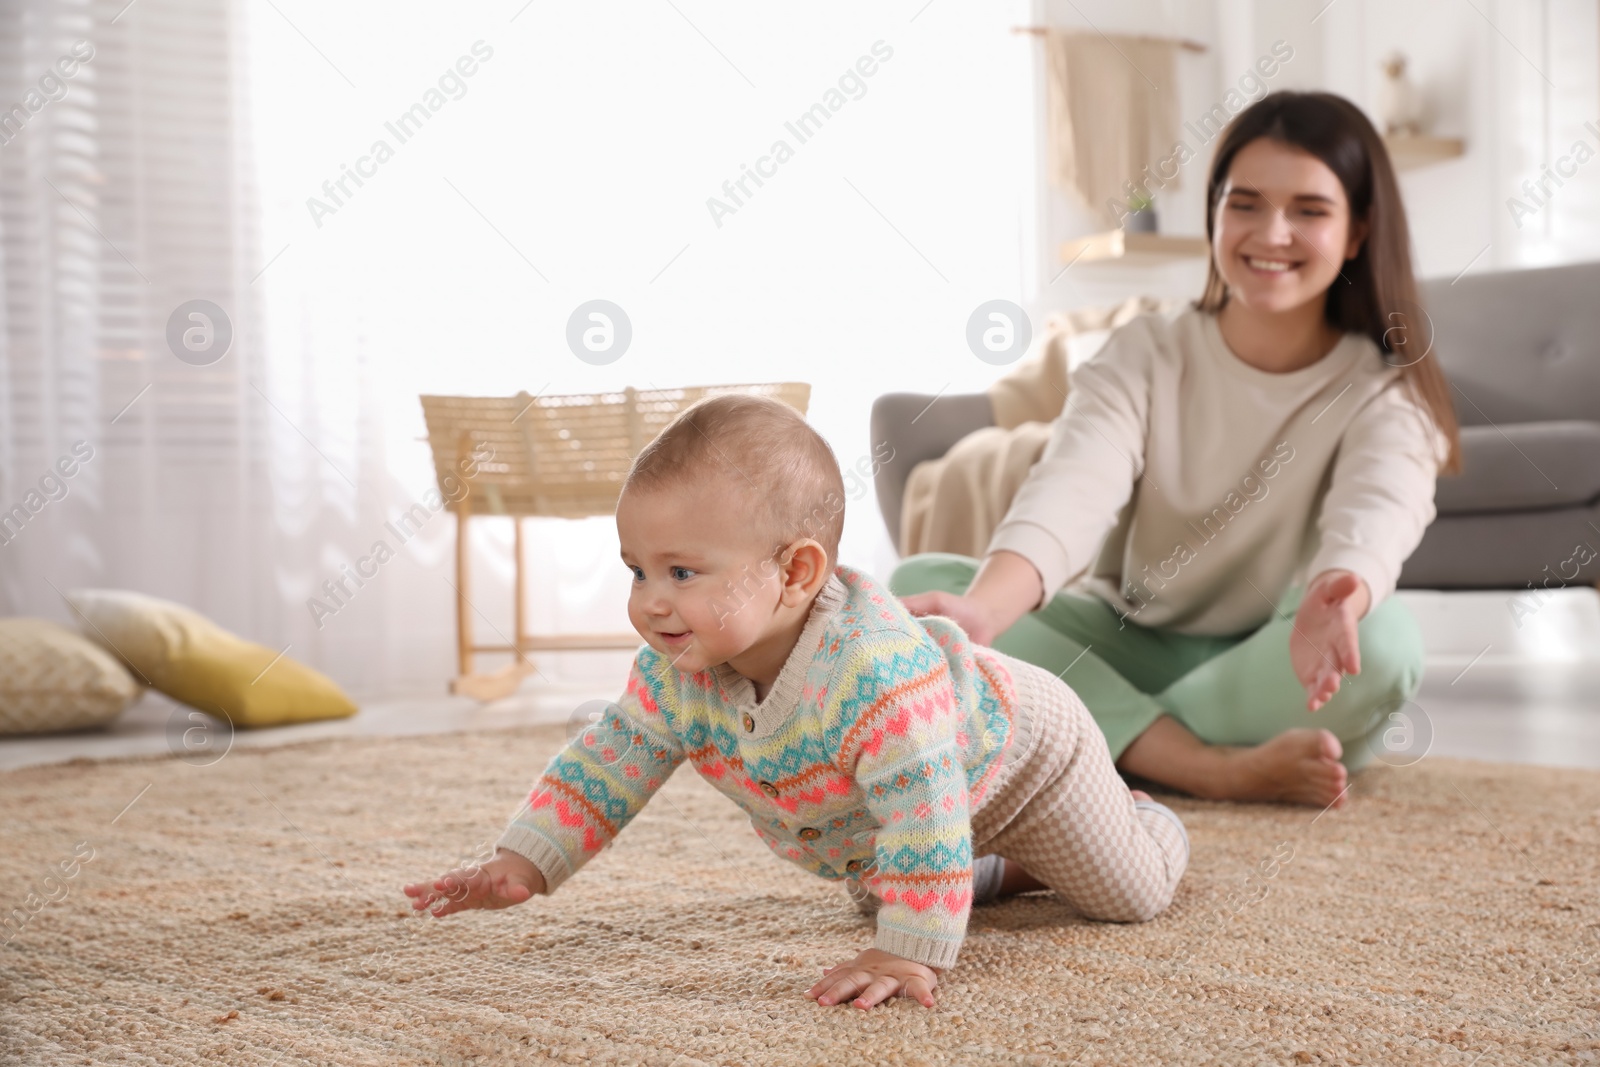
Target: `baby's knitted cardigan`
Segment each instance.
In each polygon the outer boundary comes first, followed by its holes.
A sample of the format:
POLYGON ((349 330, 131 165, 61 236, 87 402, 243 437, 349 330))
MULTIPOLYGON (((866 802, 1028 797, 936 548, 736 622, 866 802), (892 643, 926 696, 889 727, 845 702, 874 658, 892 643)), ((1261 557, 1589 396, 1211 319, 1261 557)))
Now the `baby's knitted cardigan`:
POLYGON ((972 896, 971 816, 981 808, 1011 743, 1016 691, 1011 674, 992 650, 972 644, 956 622, 940 616, 913 617, 900 601, 860 571, 839 565, 816 596, 800 637, 766 698, 756 703, 752 682, 724 664, 686 675, 648 645, 639 648, 623 697, 552 759, 497 844, 534 862, 552 892, 618 834, 686 757, 701 776, 745 810, 757 834, 779 855, 828 880, 859 876, 881 900, 875 944, 881 950, 940 969, 953 965, 964 937, 972 896))

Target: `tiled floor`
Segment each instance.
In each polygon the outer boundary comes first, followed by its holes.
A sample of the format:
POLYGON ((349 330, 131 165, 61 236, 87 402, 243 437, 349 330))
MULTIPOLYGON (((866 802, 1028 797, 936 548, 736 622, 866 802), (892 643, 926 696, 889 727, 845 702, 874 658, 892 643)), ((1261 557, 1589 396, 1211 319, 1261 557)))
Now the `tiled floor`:
POLYGON ((1495 761, 1600 769, 1600 597, 1591 589, 1558 590, 1531 615, 1507 593, 1401 593, 1422 627, 1428 652, 1428 669, 1416 701, 1433 731, 1430 753, 1495 761))
POLYGON ((197 763, 209 763, 231 747, 261 747, 338 737, 421 735, 462 731, 500 729, 529 723, 566 722, 585 701, 606 695, 603 686, 537 687, 530 685, 513 698, 486 705, 464 697, 442 696, 362 701, 361 711, 353 718, 233 733, 223 724, 151 691, 105 730, 0 740, 0 770, 83 758, 98 759, 128 755, 177 754, 197 763))
MULTIPOLYGON (((1428 670, 1412 711, 1412 729, 1432 735, 1417 742, 1428 754, 1560 766, 1600 768, 1600 597, 1588 589, 1558 592, 1532 616, 1511 612, 1506 593, 1401 593, 1421 623, 1428 650, 1428 670)), ((450 696, 372 700, 352 719, 222 735, 218 723, 151 693, 106 730, 89 733, 0 740, 0 770, 67 760, 175 752, 192 761, 210 761, 229 744, 248 748, 330 737, 428 734, 493 729, 538 722, 587 722, 585 701, 615 699, 621 679, 601 679, 591 683, 557 687, 528 684, 517 696, 488 705, 450 696)))

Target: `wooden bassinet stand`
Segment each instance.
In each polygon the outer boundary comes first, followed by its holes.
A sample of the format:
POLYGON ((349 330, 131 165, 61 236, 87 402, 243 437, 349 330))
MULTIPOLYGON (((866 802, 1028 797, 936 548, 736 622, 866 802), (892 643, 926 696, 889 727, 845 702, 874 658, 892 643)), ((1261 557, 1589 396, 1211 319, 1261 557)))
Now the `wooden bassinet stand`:
POLYGON ((510 695, 535 668, 526 654, 541 651, 636 649, 643 642, 637 633, 536 635, 527 633, 522 519, 529 517, 577 518, 614 514, 622 483, 634 458, 680 411, 704 396, 732 392, 772 396, 806 413, 811 386, 803 383, 767 383, 640 390, 630 387, 618 392, 569 395, 489 397, 421 396, 440 492, 456 519, 456 599, 458 672, 449 691, 489 702, 510 695), (474 644, 469 569, 469 519, 480 516, 510 516, 514 523, 514 637, 507 644, 474 644), (474 672, 475 653, 512 653, 512 662, 491 673, 474 672))

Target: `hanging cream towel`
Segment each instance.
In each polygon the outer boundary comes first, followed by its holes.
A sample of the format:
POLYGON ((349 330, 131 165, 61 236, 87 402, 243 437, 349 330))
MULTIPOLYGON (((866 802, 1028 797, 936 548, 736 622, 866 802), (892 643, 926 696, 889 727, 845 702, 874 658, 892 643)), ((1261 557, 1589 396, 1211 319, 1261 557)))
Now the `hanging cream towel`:
MULTIPOLYGON (((1051 180, 1063 187, 1076 189, 1089 206, 1115 226, 1119 216, 1107 203, 1127 204, 1126 182, 1141 186, 1146 165, 1156 174, 1155 164, 1171 155, 1177 143, 1179 118, 1176 88, 1176 41, 1049 29, 1044 38, 1048 72, 1048 110, 1051 180)), ((1176 177, 1163 185, 1177 184, 1176 177)))

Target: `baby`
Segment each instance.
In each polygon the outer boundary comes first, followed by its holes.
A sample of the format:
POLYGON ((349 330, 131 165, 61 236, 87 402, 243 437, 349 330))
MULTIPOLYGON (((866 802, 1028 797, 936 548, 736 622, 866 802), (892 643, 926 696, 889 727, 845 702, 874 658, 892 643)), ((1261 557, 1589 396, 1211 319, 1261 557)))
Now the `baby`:
POLYGON ((1165 909, 1188 862, 1188 836, 1175 813, 1121 783, 1101 732, 1072 690, 1048 671, 971 642, 955 623, 941 616, 912 617, 901 602, 860 571, 835 564, 845 508, 842 476, 830 447, 793 408, 774 399, 733 393, 705 398, 684 411, 636 457, 615 510, 623 561, 632 573, 629 620, 643 638, 621 700, 549 762, 489 859, 404 888, 414 908, 442 916, 467 908, 504 908, 556 890, 620 832, 684 760, 748 815, 755 831, 778 856, 846 887, 863 911, 877 911, 874 946, 826 972, 806 994, 824 1006, 850 1000, 863 1010, 896 995, 933 1007, 938 974, 956 963, 972 905, 1014 892, 1047 888, 1091 920, 1146 921, 1165 909))

